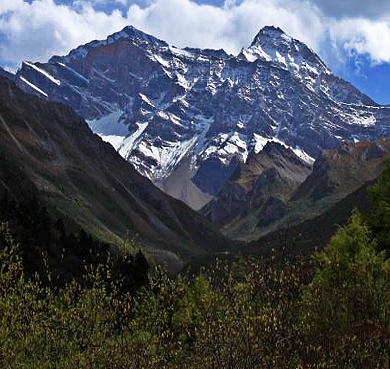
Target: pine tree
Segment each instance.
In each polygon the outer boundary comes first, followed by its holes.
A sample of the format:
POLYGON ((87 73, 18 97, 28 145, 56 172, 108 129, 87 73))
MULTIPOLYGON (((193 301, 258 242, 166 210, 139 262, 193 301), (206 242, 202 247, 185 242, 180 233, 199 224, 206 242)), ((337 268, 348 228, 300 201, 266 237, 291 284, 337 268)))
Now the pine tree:
POLYGON ((382 173, 382 174, 375 184, 370 189, 371 200, 373 204, 373 208, 368 217, 368 222, 377 240, 378 246, 380 250, 387 250, 388 254, 390 251, 390 161, 388 160, 382 173))

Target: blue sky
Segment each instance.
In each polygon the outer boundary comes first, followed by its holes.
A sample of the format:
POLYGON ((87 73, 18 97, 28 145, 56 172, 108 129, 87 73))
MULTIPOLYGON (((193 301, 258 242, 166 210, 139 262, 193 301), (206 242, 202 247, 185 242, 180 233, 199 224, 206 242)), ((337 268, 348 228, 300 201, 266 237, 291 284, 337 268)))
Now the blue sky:
POLYGON ((390 104, 390 0, 367 1, 357 0, 169 0, 0 0, 0 65, 16 70, 23 60, 46 61, 54 54, 67 54, 71 49, 94 39, 102 39, 129 24, 179 47, 224 48, 228 53, 237 54, 242 47, 248 46, 260 28, 266 25, 278 26, 291 36, 304 42, 319 54, 335 74, 348 80, 379 103, 390 104))

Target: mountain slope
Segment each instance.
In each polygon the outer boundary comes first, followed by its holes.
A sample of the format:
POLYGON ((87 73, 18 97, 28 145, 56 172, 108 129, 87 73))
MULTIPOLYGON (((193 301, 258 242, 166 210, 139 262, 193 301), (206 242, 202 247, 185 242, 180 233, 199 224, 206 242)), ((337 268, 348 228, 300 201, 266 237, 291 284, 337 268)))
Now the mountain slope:
MULTIPOLYGON (((311 173, 296 186, 294 191, 290 193, 290 197, 284 202, 276 202, 279 206, 274 205, 275 201, 269 204, 273 218, 268 222, 263 221, 267 211, 258 207, 242 213, 235 220, 224 227, 224 232, 232 238, 243 240, 255 240, 271 232, 297 226, 299 230, 301 222, 315 218, 326 212, 333 206, 365 184, 374 180, 380 175, 385 161, 390 155, 390 140, 380 140, 372 142, 344 143, 336 150, 325 150, 315 162, 311 173)), ((212 202, 217 203, 224 199, 222 190, 212 202)), ((337 214, 327 222, 334 225, 337 214)))
POLYGON ((309 256, 316 250, 324 248, 340 226, 345 225, 350 218, 353 209, 357 209, 364 213, 370 211, 372 205, 369 198, 368 189, 375 181, 369 181, 336 203, 330 208, 322 214, 296 225, 288 226, 269 233, 252 242, 247 243, 241 250, 242 254, 253 255, 269 255, 274 250, 277 258, 290 258, 299 255, 309 256))
POLYGON ((327 150, 323 151, 314 164, 313 171, 302 184, 294 195, 293 201, 309 200, 314 201, 331 196, 336 193, 342 196, 355 190, 365 182, 375 180, 381 172, 383 165, 383 161, 388 157, 390 149, 390 140, 382 140, 374 142, 359 142, 354 144, 346 142, 340 145, 337 150, 327 150))
POLYGON ((6 77, 14 81, 16 80, 15 75, 14 75, 11 73, 7 71, 1 67, 0 68, 0 75, 4 77, 6 77))
POLYGON ((45 64, 25 62, 17 75, 17 83, 26 91, 48 99, 69 104, 88 121, 92 129, 112 144, 124 158, 132 163, 138 171, 149 178, 163 190, 185 201, 194 208, 199 208, 216 195, 235 170, 239 162, 245 162, 249 155, 260 152, 267 142, 276 138, 311 163, 323 150, 336 148, 342 141, 372 140, 388 136, 390 132, 390 108, 378 105, 347 82, 333 75, 318 56, 304 44, 288 36, 278 28, 266 27, 261 30, 248 48, 244 49, 236 56, 226 54, 223 50, 179 49, 129 26, 101 41, 94 41, 71 51, 67 56, 54 56, 45 64))
POLYGON ((249 156, 246 163, 240 163, 232 177, 225 184, 214 200, 209 203, 205 212, 209 214, 213 223, 219 226, 225 226, 247 216, 254 216, 264 224, 268 224, 283 216, 286 209, 286 204, 297 188, 311 172, 311 166, 295 155, 291 149, 286 148, 279 143, 269 141, 260 153, 249 156))
POLYGON ((102 240, 115 243, 128 231, 133 235, 139 234, 141 243, 154 249, 170 250, 184 258, 193 255, 224 250, 229 247, 229 242, 215 231, 213 227, 198 214, 184 204, 166 195, 140 174, 107 143, 103 142, 100 137, 92 133, 85 121, 69 107, 61 104, 45 102, 33 96, 25 94, 8 79, 0 77, 0 196, 6 189, 17 201, 22 201, 36 193, 53 215, 69 219, 102 240))

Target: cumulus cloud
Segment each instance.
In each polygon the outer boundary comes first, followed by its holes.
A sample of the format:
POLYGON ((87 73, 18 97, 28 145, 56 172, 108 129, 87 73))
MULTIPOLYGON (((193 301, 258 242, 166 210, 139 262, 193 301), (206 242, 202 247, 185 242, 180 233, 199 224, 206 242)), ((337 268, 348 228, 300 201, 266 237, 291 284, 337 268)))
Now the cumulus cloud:
MULTIPOLYGON (((390 27, 384 16, 380 19, 356 18, 338 18, 330 15, 330 10, 325 8, 319 0, 232 0, 220 1, 221 6, 203 5, 193 0, 121 0, 111 1, 109 10, 102 11, 101 5, 109 0, 78 0, 66 5, 59 5, 59 0, 33 0, 29 2, 21 0, 0 0, 0 55, 2 60, 16 66, 23 60, 45 61, 54 54, 66 54, 73 48, 95 39, 102 39, 130 24, 142 30, 179 47, 224 48, 227 52, 236 53, 243 47, 248 46, 260 28, 266 25, 280 26, 288 34, 306 43, 321 55, 330 54, 329 49, 333 47, 335 56, 338 50, 353 50, 370 55, 373 61, 378 63, 390 60, 390 47, 383 47, 390 44, 390 27), (114 3, 121 7, 122 12, 117 9, 112 11, 114 3)), ((345 3, 351 4, 353 0, 346 0, 345 3)))
POLYGON ((331 37, 336 46, 348 51, 355 51, 359 54, 365 54, 369 55, 373 63, 390 62, 390 27, 388 22, 384 20, 376 20, 376 21, 360 18, 352 18, 350 19, 346 19, 333 23, 329 30, 331 37))
POLYGON ((229 52, 236 53, 243 47, 247 47, 259 30, 266 25, 273 25, 281 27, 286 32, 316 48, 317 48, 324 36, 323 27, 318 11, 308 3, 290 1, 268 0, 248 0, 240 2, 229 0, 225 1, 224 7, 217 7, 206 5, 199 5, 188 0, 157 0, 149 7, 142 9, 136 5, 130 6, 127 16, 129 22, 144 30, 179 46, 184 46, 216 48, 223 48, 229 52), (310 32, 306 32, 309 27, 310 32))
POLYGON ((95 11, 89 3, 77 4, 74 8, 62 5, 57 5, 51 0, 35 0, 30 4, 22 1, 10 0, 14 4, 13 8, 1 12, 0 21, 0 32, 1 36, 0 51, 2 59, 9 64, 19 65, 23 59, 45 61, 54 54, 62 54, 67 52, 72 48, 97 38, 105 38, 108 34, 112 33, 125 26, 127 22, 119 11, 115 11, 110 14, 95 11))
POLYGON ((0 3, 0 14, 2 14, 6 13, 10 11, 13 11, 21 6, 23 2, 23 0, 2 0, 0 3))

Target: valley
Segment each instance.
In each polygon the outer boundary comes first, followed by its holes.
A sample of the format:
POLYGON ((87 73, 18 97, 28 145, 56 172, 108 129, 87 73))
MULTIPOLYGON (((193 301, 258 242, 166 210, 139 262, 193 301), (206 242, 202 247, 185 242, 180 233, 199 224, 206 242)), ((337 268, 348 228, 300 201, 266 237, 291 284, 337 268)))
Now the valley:
MULTIPOLYGON (((15 73, 0 67, 0 366, 14 368, 243 368, 389 368, 390 351, 390 106, 380 105, 346 81, 336 76, 313 49, 274 26, 263 26, 250 44, 233 55, 221 49, 179 48, 129 25, 103 39, 82 44, 65 55, 52 55, 47 62, 24 61, 15 73)), ((238 7, 236 2, 225 1, 223 10, 238 7)))

